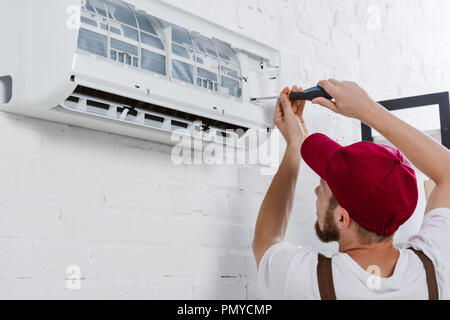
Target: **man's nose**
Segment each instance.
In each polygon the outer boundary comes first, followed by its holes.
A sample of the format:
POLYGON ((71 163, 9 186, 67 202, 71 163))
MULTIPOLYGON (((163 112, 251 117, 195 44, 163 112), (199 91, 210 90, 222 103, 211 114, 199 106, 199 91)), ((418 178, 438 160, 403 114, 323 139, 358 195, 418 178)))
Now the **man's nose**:
POLYGON ((321 186, 317 186, 314 190, 314 191, 316 195, 317 196, 318 196, 319 188, 321 186))

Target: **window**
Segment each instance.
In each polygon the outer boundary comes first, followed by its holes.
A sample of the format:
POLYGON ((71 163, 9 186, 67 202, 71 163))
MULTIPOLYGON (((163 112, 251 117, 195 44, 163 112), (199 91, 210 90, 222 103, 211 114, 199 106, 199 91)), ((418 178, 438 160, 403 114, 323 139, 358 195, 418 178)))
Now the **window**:
MULTIPOLYGON (((379 103, 392 112, 398 113, 397 115, 421 130, 426 132, 431 136, 442 143, 446 147, 450 150, 450 115, 449 92, 441 92, 437 93, 410 97, 381 101, 379 103)), ((378 133, 365 124, 361 123, 362 141, 376 141, 382 139, 378 133)))

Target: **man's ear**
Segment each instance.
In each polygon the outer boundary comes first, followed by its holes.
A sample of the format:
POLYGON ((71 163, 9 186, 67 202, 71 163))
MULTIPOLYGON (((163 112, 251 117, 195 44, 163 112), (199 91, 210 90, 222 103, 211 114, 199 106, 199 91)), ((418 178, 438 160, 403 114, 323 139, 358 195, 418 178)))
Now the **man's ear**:
POLYGON ((340 206, 339 205, 336 209, 338 212, 338 218, 337 225, 341 228, 348 228, 350 224, 351 219, 349 214, 347 210, 344 208, 340 206))

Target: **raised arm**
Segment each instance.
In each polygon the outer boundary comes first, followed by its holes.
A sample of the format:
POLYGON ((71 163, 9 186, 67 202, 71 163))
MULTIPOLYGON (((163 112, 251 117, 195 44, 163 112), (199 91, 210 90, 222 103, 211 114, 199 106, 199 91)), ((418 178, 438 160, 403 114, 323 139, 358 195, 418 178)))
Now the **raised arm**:
MULTIPOLYGON (((290 214, 292 209, 300 163, 300 149, 303 142, 308 133, 302 117, 305 101, 297 101, 292 106, 286 95, 289 90, 287 87, 282 93, 280 99, 278 100, 274 115, 274 122, 287 141, 287 148, 282 162, 269 188, 261 206, 255 228, 254 237, 252 246, 257 265, 257 267, 265 252, 273 245, 284 240, 290 214)), ((293 91, 301 90, 294 86, 293 91)))
POLYGON ((335 102, 322 98, 317 98, 313 102, 328 108, 333 111, 346 116, 358 119, 375 129, 394 145, 420 170, 435 182, 436 186, 428 199, 425 214, 433 209, 442 207, 450 208, 450 151, 424 133, 398 118, 382 106, 374 101, 367 93, 354 82, 339 81, 332 79, 318 82, 321 87, 322 87, 334 98, 335 102))

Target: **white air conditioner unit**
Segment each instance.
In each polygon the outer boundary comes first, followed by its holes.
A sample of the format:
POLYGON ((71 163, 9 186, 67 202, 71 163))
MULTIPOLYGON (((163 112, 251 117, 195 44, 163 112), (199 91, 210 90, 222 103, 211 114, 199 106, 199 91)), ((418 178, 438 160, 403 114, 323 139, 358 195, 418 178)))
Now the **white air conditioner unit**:
POLYGON ((273 101, 266 105, 250 101, 251 97, 278 94, 281 86, 279 51, 245 36, 158 0, 2 0, 0 4, 0 28, 2 43, 0 66, 0 110, 131 136, 168 143, 172 132, 180 129, 194 137, 227 144, 229 139, 240 138, 250 129, 272 129, 273 101), (237 136, 224 132, 230 129, 242 129, 237 136))

